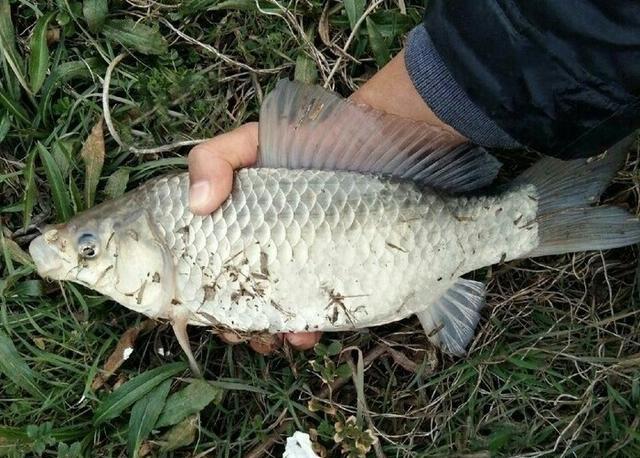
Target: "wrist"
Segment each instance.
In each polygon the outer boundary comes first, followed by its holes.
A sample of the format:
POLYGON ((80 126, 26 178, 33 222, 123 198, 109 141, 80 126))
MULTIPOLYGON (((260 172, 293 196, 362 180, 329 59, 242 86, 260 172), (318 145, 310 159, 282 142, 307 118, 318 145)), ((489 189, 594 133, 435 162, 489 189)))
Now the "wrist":
POLYGON ((403 50, 397 55, 384 67, 354 93, 349 98, 355 102, 368 105, 378 110, 406 118, 427 123, 452 132, 452 144, 464 143, 467 139, 451 127, 438 118, 422 98, 415 88, 406 68, 403 50))

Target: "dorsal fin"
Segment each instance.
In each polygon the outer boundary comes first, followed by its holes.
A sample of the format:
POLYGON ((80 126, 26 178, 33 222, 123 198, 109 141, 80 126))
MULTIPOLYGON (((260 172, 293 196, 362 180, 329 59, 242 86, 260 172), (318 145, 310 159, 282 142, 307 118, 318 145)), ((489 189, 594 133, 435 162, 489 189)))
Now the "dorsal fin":
POLYGON ((264 167, 282 167, 295 169, 344 170, 366 173, 374 173, 415 180, 422 185, 449 192, 461 192, 479 188, 493 182, 501 164, 483 148, 466 145, 451 147, 453 134, 450 130, 388 114, 364 105, 359 105, 323 88, 282 79, 264 101, 260 116, 260 150, 258 165, 264 167))

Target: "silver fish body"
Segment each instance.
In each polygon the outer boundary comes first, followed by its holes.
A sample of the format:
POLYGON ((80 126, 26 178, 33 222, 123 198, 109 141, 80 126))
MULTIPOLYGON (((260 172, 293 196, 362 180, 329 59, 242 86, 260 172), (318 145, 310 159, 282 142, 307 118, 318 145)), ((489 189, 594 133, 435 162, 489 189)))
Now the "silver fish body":
POLYGON ((593 205, 626 157, 631 139, 621 141, 599 159, 564 162, 547 157, 523 173, 501 192, 477 192, 494 180, 500 164, 482 148, 451 148, 451 133, 360 107, 318 88, 283 82, 266 98, 261 110, 259 167, 237 171, 231 195, 211 216, 195 216, 188 208, 188 174, 157 177, 115 201, 106 202, 48 230, 33 241, 29 249, 41 276, 81 283, 108 296, 123 305, 151 317, 169 319, 193 367, 197 369, 186 334, 187 324, 240 331, 335 331, 380 325, 416 314, 431 341, 450 353, 463 354, 475 331, 485 299, 485 285, 461 276, 503 260, 623 246, 640 241, 640 221, 620 208, 593 205))
POLYGON ((405 317, 424 309, 451 287, 459 276, 477 268, 520 256, 531 250, 537 242, 535 190, 525 187, 503 195, 468 198, 444 197, 429 189, 421 190, 414 183, 348 172, 310 171, 262 168, 244 170, 237 173, 231 198, 211 216, 195 216, 188 209, 188 176, 184 174, 159 179, 138 190, 150 219, 172 255, 175 268, 175 303, 189 310, 189 323, 199 325, 218 325, 244 331, 267 331, 271 332, 351 329, 377 325, 405 317))

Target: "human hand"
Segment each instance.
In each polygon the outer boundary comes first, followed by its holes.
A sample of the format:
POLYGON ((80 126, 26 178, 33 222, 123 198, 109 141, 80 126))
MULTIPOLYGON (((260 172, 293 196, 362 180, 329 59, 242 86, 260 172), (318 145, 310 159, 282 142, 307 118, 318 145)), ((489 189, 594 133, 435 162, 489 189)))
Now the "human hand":
MULTIPOLYGON (((189 154, 188 161, 190 180, 190 187, 189 204, 193 214, 206 215, 211 213, 219 207, 227 198, 231 192, 232 188, 234 170, 252 165, 256 162, 258 145, 258 122, 245 124, 229 132, 215 137, 208 141, 194 147, 189 154)), ((305 350, 311 348, 319 341, 321 333, 317 332, 291 333, 279 334, 270 342, 261 337, 252 338, 249 343, 254 350, 264 354, 268 353, 276 346, 286 340, 293 347, 299 350, 305 350)), ((233 333, 223 333, 219 337, 227 343, 236 343, 240 340, 233 333)))

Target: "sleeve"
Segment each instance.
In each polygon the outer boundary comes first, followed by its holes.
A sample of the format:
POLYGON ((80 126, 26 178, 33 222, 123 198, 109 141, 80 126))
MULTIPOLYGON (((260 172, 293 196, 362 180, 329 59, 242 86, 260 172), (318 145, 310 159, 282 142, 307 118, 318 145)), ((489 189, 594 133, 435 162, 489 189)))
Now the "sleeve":
POLYGON ((635 0, 540 0, 536 2, 517 2, 513 0, 429 0, 424 23, 413 30, 408 39, 405 60, 408 72, 419 93, 438 117, 474 142, 485 146, 507 148, 525 147, 564 159, 596 155, 640 127, 640 3, 635 0))

